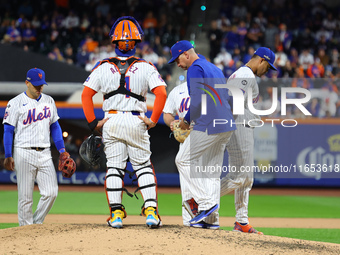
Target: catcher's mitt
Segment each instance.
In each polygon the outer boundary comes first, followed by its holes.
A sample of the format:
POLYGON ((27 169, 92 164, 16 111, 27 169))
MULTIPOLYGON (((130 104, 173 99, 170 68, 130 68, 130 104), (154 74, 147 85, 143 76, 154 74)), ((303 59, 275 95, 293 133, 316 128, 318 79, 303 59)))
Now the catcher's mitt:
POLYGON ((101 136, 90 135, 82 144, 80 148, 79 153, 82 159, 90 165, 93 166, 100 165, 101 160, 106 160, 104 150, 103 152, 104 146, 101 136))
POLYGON ((189 135, 191 131, 191 129, 187 130, 182 129, 179 127, 179 123, 181 122, 174 122, 173 127, 173 133, 175 138, 178 142, 183 143, 185 140, 189 135))
POLYGON ((73 159, 71 158, 69 153, 68 152, 64 152, 60 154, 59 159, 58 170, 62 172, 63 177, 69 178, 73 175, 76 170, 76 165, 73 159))

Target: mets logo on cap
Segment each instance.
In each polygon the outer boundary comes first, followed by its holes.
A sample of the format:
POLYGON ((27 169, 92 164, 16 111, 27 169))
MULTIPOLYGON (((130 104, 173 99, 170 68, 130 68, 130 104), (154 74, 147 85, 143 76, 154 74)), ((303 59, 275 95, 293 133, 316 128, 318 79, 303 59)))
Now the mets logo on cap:
POLYGON ((45 80, 45 73, 42 69, 36 68, 31 68, 27 73, 27 81, 31 82, 33 86, 39 86, 47 84, 45 80))

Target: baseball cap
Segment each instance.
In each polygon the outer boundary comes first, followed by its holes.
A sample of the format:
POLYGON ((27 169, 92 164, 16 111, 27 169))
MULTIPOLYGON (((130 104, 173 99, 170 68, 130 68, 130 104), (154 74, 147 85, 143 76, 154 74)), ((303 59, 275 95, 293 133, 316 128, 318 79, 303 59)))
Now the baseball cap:
POLYGON ((174 62, 182 53, 192 48, 194 48, 192 44, 189 41, 185 40, 181 40, 183 41, 178 41, 172 46, 170 51, 172 55, 172 58, 169 60, 169 64, 174 62))
POLYGON ((32 83, 32 85, 36 86, 45 85, 43 84, 47 85, 47 84, 45 80, 45 72, 42 70, 38 68, 32 68, 27 72, 27 76, 26 80, 32 83))
POLYGON ((273 65, 275 60, 275 55, 273 51, 272 51, 268 48, 264 47, 260 47, 253 53, 255 54, 266 60, 270 65, 273 70, 277 71, 276 67, 273 65))

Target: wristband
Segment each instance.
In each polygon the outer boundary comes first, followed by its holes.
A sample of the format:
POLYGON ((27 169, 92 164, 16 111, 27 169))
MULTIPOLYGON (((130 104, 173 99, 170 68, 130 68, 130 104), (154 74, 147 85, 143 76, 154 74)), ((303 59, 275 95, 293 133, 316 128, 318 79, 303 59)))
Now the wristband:
POLYGON ((98 120, 96 119, 95 118, 92 122, 88 123, 88 125, 91 131, 93 131, 96 127, 98 123, 98 120))

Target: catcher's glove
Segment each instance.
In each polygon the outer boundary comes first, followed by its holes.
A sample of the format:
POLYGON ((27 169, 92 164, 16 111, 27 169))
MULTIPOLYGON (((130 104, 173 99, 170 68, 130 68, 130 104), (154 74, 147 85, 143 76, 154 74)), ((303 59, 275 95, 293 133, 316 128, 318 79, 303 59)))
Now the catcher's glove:
POLYGON ((90 165, 93 166, 100 165, 101 160, 106 160, 104 150, 103 152, 104 145, 102 141, 102 137, 100 136, 90 135, 81 145, 79 152, 80 155, 82 159, 90 165))
POLYGON ((58 170, 62 172, 63 177, 69 178, 73 175, 76 170, 76 165, 73 159, 71 158, 69 153, 68 152, 64 152, 60 154, 59 159, 58 170))
POLYGON ((173 133, 175 138, 178 142, 183 143, 185 140, 189 135, 191 131, 191 129, 187 130, 182 129, 179 127, 179 123, 181 122, 174 122, 173 125, 173 133))

